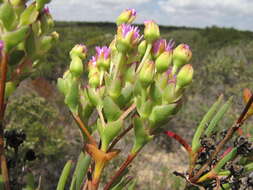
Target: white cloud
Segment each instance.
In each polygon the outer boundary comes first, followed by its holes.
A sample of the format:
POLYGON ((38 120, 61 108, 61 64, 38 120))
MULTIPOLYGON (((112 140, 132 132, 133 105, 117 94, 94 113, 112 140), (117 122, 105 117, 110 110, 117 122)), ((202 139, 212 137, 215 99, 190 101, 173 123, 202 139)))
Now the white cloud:
POLYGON ((170 21, 167 20, 168 24, 182 25, 202 27, 205 26, 215 25, 231 27, 235 27, 243 29, 253 29, 252 25, 248 18, 253 16, 253 1, 245 0, 197 0, 199 1, 193 0, 164 0, 158 2, 161 9, 168 15, 170 15, 170 21))
POLYGON ((147 19, 153 19, 164 25, 190 26, 197 27, 202 27, 214 25, 239 28, 240 29, 248 29, 253 30, 253 22, 251 21, 253 17, 253 0, 89 0, 53 0, 49 6, 52 13, 55 19, 60 20, 89 21, 114 21, 121 11, 127 8, 134 8, 138 11, 137 22, 139 23, 147 19))

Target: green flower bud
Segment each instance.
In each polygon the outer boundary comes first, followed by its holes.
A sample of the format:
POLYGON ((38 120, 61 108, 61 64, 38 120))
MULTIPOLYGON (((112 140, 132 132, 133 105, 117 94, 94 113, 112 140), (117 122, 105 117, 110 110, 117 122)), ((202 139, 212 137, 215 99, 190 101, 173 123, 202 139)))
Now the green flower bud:
POLYGON ((155 69, 154 62, 149 60, 143 65, 139 74, 139 79, 142 84, 142 85, 147 86, 153 82, 154 75, 155 73, 155 69))
POLYGON ((36 0, 36 9, 40 11, 41 10, 44 8, 45 4, 49 3, 51 0, 36 0))
POLYGON ((70 52, 70 57, 72 58, 76 56, 80 57, 81 59, 85 59, 87 54, 87 47, 85 45, 81 44, 78 44, 74 46, 70 52))
POLYGON ((1 20, 3 25, 7 30, 11 30, 13 28, 13 24, 16 18, 15 13, 15 12, 12 6, 9 2, 7 2, 3 3, 0 7, 0 20, 1 20))
POLYGON ((54 24, 54 22, 52 17, 50 13, 49 14, 49 9, 44 9, 44 10, 43 14, 42 12, 39 18, 41 23, 41 30, 42 34, 46 34, 47 32, 53 28, 54 24))
POLYGON ((152 43, 156 40, 159 39, 160 35, 159 27, 154 21, 148 20, 149 21, 145 21, 144 24, 145 25, 144 32, 144 37, 147 42, 148 43, 152 43))
POLYGON ((6 81, 5 93, 5 97, 6 99, 10 97, 16 89, 16 84, 13 82, 12 81, 8 81, 7 83, 6 81))
POLYGON ((27 7, 22 13, 20 16, 20 21, 19 25, 23 26, 25 25, 29 25, 33 23, 37 20, 39 13, 40 12, 36 10, 36 5, 33 3, 27 7))
POLYGON ((186 44, 181 44, 179 45, 174 49, 173 54, 173 74, 175 74, 178 69, 189 62, 192 56, 192 53, 190 47, 186 44))
POLYGON ((172 51, 166 51, 164 52, 156 59, 155 64, 157 72, 161 73, 166 71, 167 69, 168 71, 169 66, 172 62, 172 58, 173 56, 172 51))
POLYGON ((72 57, 72 58, 69 69, 71 73, 72 74, 74 75, 72 76, 80 77, 83 73, 84 69, 83 67, 83 63, 82 61, 79 57, 75 56, 77 57, 72 57))
POLYGON ((135 20, 136 16, 136 11, 133 9, 125 9, 127 10, 123 11, 117 19, 116 22, 117 25, 126 24, 130 24, 135 20))
POLYGON ((4 49, 7 53, 8 52, 13 48, 16 46, 25 39, 29 31, 29 27, 28 26, 24 26, 14 31, 5 33, 2 37, 2 39, 5 45, 4 44, 4 49))
POLYGON ((191 83, 192 81, 194 71, 192 65, 188 64, 182 67, 177 75, 176 79, 177 81, 176 83, 177 89, 179 88, 183 88, 191 83))
POLYGON ((122 128, 124 123, 123 120, 119 120, 111 122, 109 122, 104 126, 102 126, 102 124, 99 119, 97 123, 97 125, 98 131, 100 135, 102 143, 101 148, 102 151, 106 152, 109 145, 112 141, 120 132, 122 128))
POLYGON ((40 39, 39 50, 38 48, 39 52, 36 52, 41 56, 43 56, 50 48, 51 50, 51 48, 56 41, 57 39, 58 41, 59 35, 57 32, 52 32, 50 36, 44 36, 41 38, 40 39))
POLYGON ((100 72, 96 65, 96 59, 95 57, 91 57, 93 58, 89 61, 88 65, 89 75, 88 73, 89 84, 91 87, 96 88, 99 86, 100 82, 100 72))

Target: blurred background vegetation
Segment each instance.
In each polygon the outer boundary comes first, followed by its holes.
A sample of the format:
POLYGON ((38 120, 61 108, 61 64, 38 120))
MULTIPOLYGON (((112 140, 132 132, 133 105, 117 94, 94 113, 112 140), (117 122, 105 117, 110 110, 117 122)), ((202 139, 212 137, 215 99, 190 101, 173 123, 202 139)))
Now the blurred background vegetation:
MULTIPOLYGON (((80 43, 86 44, 89 50, 88 59, 95 53, 94 46, 108 45, 115 35, 116 25, 108 23, 57 22, 55 30, 60 34, 60 39, 50 53, 48 57, 48 63, 29 79, 21 83, 17 91, 10 99, 6 114, 7 129, 23 129, 27 136, 26 143, 22 145, 24 150, 33 148, 38 158, 29 164, 30 169, 35 173, 37 179, 41 176, 45 189, 55 189, 56 182, 63 165, 67 159, 76 159, 82 147, 80 134, 63 102, 63 98, 59 93, 55 86, 57 78, 62 75, 69 63, 68 53, 75 44, 80 43)), ((186 43, 191 46, 193 53, 193 58, 191 62, 195 71, 194 82, 187 91, 187 99, 181 112, 164 127, 181 135, 188 140, 192 137, 195 127, 208 108, 220 94, 224 94, 226 98, 234 95, 234 104, 227 117, 219 126, 223 128, 228 128, 243 107, 242 98, 242 90, 246 87, 253 89, 253 32, 241 31, 231 28, 220 28, 215 26, 203 29, 178 27, 167 27, 161 26, 161 34, 163 38, 175 40, 177 44, 186 43)), ((160 134, 150 145, 143 149, 143 153, 137 159, 131 168, 134 175, 138 176, 138 189, 144 190, 153 189, 181 189, 182 182, 170 173, 175 170, 184 170, 187 163, 184 151, 176 144, 160 134)), ((253 126, 249 123, 244 127, 248 133, 253 126)), ((124 157, 123 153, 115 162, 120 163, 124 157)), ((125 142, 124 146, 131 147, 131 142, 125 142)), ((116 168, 117 164, 108 167, 112 169, 116 168)))

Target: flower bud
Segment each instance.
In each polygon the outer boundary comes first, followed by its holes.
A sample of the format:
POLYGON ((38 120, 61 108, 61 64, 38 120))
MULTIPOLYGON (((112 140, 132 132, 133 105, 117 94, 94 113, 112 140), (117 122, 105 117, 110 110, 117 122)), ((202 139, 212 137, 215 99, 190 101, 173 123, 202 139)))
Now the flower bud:
POLYGON ((144 39, 138 46, 138 53, 142 56, 145 54, 147 46, 147 43, 144 39))
POLYGON ((42 56, 49 50, 58 39, 59 38, 59 34, 57 32, 53 32, 48 36, 44 36, 40 38, 40 42, 39 46, 40 44, 39 50, 39 54, 42 56))
POLYGON ((54 24, 53 18, 52 17, 49 11, 49 8, 44 8, 43 12, 40 15, 39 20, 41 24, 41 33, 44 34, 45 34, 53 28, 54 24))
POLYGON ((168 71, 169 66, 172 62, 172 59, 173 55, 172 51, 166 51, 164 52, 156 59, 155 64, 157 72, 162 73, 166 71, 167 69, 168 71))
POLYGON ((134 9, 127 9, 123 11, 117 19, 116 22, 117 25, 126 24, 130 24, 135 20, 136 16, 136 10, 134 9))
POLYGON ((3 25, 7 30, 11 30, 14 22, 16 18, 14 9, 13 8, 11 4, 8 1, 4 3, 0 6, 0 20, 1 20, 3 25))
POLYGON ((192 53, 190 47, 186 44, 181 44, 179 45, 174 49, 173 54, 173 64, 174 66, 173 71, 174 69, 173 74, 175 74, 178 69, 189 62, 192 56, 192 53))
POLYGON ((156 58, 164 52, 166 48, 167 44, 167 43, 165 39, 159 39, 155 41, 154 40, 152 47, 152 54, 154 58, 156 58))
POLYGON ((83 60, 83 58, 84 60, 87 54, 87 47, 85 45, 81 44, 78 44, 74 46, 70 52, 70 57, 72 58, 76 56, 77 56, 83 60))
POLYGON ((118 25, 116 40, 116 48, 117 48, 119 52, 128 52, 134 48, 137 44, 138 43, 140 38, 139 34, 139 30, 138 27, 135 27, 128 24, 123 24, 119 26, 118 25))
POLYGON ((142 85, 147 86, 153 82, 153 81, 155 70, 154 62, 149 60, 149 61, 146 62, 143 66, 139 74, 139 79, 142 84, 142 85))
POLYGON ((83 73, 83 69, 84 71, 83 67, 83 63, 80 57, 76 56, 74 57, 72 57, 72 58, 69 69, 71 73, 72 74, 77 77, 80 77, 83 73))
POLYGON ((153 43, 155 40, 159 39, 160 35, 159 27, 154 21, 148 20, 149 21, 145 21, 144 24, 145 25, 144 32, 144 36, 145 40, 149 43, 153 43))
POLYGON ((97 46, 95 49, 96 49, 96 62, 97 66, 103 70, 105 70, 109 68, 110 64, 110 50, 109 48, 105 46, 101 47, 101 48, 97 46))
POLYGON ((89 84, 91 87, 96 88, 99 86, 100 80, 100 73, 98 67, 96 65, 96 58, 93 56, 91 60, 89 61, 88 65, 89 75, 88 73, 89 84))
POLYGON ((192 65, 188 64, 182 67, 177 75, 176 79, 177 81, 176 83, 177 89, 179 88, 183 88, 191 83, 192 81, 194 71, 192 65))

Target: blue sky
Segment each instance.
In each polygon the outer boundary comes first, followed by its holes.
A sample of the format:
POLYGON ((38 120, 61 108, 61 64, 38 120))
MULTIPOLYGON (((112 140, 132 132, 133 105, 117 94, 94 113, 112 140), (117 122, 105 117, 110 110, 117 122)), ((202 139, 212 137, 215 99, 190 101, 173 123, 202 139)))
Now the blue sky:
POLYGON ((136 23, 141 23, 145 20, 151 19, 156 21, 160 24, 165 25, 181 26, 202 27, 210 26, 214 25, 222 27, 232 27, 243 30, 249 30, 253 31, 253 0, 53 0, 49 5, 50 10, 56 20, 77 21, 107 21, 114 22, 116 18, 120 13, 120 12, 126 8, 135 8, 137 11, 137 16, 136 23))

